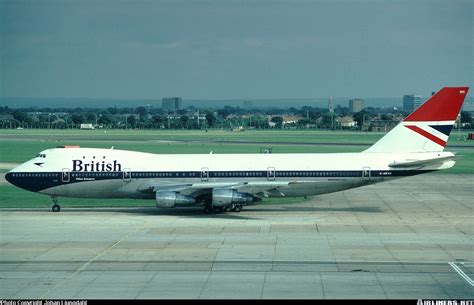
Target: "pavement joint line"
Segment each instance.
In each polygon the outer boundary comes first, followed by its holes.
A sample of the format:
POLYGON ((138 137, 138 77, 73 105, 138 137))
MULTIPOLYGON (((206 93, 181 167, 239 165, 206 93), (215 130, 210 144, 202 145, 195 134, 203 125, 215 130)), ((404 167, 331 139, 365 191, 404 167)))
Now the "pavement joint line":
POLYGON ((264 272, 263 279, 262 287, 260 292, 260 296, 259 299, 263 299, 265 287, 267 278, 267 273, 269 272, 264 272))
POLYGON ((328 235, 326 235, 326 241, 330 249, 332 258, 334 258, 335 260, 336 256, 335 253, 334 248, 331 244, 331 240, 330 240, 328 235))
POLYGON ((325 292, 324 281, 322 279, 322 275, 320 270, 319 273, 318 271, 321 286, 322 290, 322 298, 325 299, 326 299, 325 292))
POLYGON ((157 276, 159 275, 160 271, 157 271, 147 282, 140 290, 137 294, 133 299, 138 299, 138 298, 143 292, 146 288, 156 277, 157 276))
MULTIPOLYGON (((100 257, 105 253, 111 249, 112 249, 126 238, 132 234, 137 232, 141 229, 143 228, 143 224, 142 226, 137 226, 136 230, 132 231, 134 232, 129 232, 123 236, 122 237, 122 238, 114 243, 110 246, 104 249, 95 256, 86 262, 73 273, 68 277, 64 280, 68 280, 72 278, 78 274, 83 271, 93 262, 100 257)), ((64 281, 61 281, 49 289, 44 292, 40 298, 44 299, 47 294, 54 290, 61 285, 64 281)))
POLYGON ((474 280, 473 280, 468 276, 453 262, 448 262, 448 263, 462 278, 468 282, 468 284, 469 284, 474 287, 474 280))
POLYGON ((448 290, 445 289, 445 286, 444 286, 437 280, 435 276, 432 276, 434 275, 430 273, 429 275, 431 278, 439 287, 449 298, 453 298, 450 294, 448 290))
POLYGON ((202 295, 209 282, 210 276, 211 278, 212 271, 212 269, 208 274, 206 278, 206 280, 201 289, 199 293, 198 299, 201 299, 202 297, 202 295))
POLYGON ((384 294, 386 299, 390 298, 388 297, 386 289, 385 290, 384 286, 381 281, 377 274, 377 272, 374 272, 374 275, 378 282, 378 283, 380 286, 384 294))

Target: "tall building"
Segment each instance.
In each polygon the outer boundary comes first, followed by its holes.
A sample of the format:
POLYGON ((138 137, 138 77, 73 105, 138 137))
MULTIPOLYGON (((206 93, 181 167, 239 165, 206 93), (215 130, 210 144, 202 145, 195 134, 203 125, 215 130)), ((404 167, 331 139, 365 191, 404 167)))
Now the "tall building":
POLYGON ((354 113, 362 111, 364 108, 364 100, 359 98, 355 99, 353 99, 349 100, 349 107, 350 111, 354 113))
POLYGON ((334 106, 332 96, 330 96, 328 102, 328 111, 332 113, 334 113, 334 106))
POLYGON ((182 109, 182 98, 178 97, 171 97, 169 98, 163 98, 162 101, 162 107, 163 111, 168 112, 175 112, 178 110, 182 109))
POLYGON ((423 104, 423 102, 421 97, 422 96, 410 94, 412 95, 404 95, 403 98, 403 108, 404 112, 412 113, 413 111, 423 104))

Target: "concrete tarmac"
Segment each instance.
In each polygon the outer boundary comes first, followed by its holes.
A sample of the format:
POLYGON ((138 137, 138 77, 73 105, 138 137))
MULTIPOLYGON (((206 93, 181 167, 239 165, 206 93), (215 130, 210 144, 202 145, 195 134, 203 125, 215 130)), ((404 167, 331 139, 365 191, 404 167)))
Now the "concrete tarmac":
POLYGON ((457 299, 474 298, 474 198, 473 193, 474 175, 455 175, 429 174, 306 199, 297 204, 249 206, 240 213, 209 215, 196 208, 165 210, 150 208, 64 209, 59 213, 38 209, 0 209, 0 298, 154 298, 253 298, 362 298, 457 299))

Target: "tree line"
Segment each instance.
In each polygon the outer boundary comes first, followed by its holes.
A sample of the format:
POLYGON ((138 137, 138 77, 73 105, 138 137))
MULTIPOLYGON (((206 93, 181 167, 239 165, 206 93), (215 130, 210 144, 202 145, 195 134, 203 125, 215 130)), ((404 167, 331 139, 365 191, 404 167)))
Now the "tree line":
MULTIPOLYGON (((42 108, 32 107, 28 108, 12 109, 6 106, 0 106, 0 128, 54 128, 59 129, 80 128, 81 124, 91 124, 96 128, 147 129, 197 129, 218 128, 225 129, 248 128, 264 129, 269 128, 311 128, 332 129, 337 128, 335 121, 339 118, 346 116, 352 117, 357 124, 356 128, 360 128, 365 122, 369 122, 374 119, 390 121, 404 115, 401 111, 368 107, 358 113, 351 113, 348 108, 339 106, 334 109, 334 114, 325 109, 310 106, 266 109, 244 109, 239 107, 225 106, 219 109, 199 109, 193 106, 171 113, 166 113, 162 109, 142 106, 134 108, 120 107, 112 107, 104 109, 94 108, 42 108), (288 123, 284 121, 289 117, 296 118, 295 122, 288 123)), ((472 128, 472 117, 469 112, 462 111, 460 116, 464 128, 472 128)))

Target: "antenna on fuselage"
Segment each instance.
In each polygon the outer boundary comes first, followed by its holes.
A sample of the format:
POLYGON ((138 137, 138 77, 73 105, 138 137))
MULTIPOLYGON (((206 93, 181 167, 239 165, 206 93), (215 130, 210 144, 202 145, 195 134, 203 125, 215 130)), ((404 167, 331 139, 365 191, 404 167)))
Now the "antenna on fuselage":
POLYGON ((113 150, 114 148, 114 146, 113 146, 109 149, 113 150))

